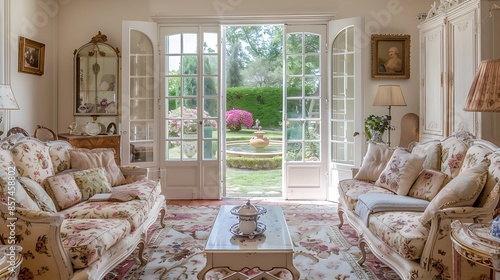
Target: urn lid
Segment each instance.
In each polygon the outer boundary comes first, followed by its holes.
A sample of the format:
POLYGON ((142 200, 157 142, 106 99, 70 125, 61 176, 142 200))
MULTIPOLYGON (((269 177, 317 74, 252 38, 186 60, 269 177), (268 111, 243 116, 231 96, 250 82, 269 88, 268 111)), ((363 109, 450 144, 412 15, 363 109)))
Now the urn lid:
POLYGON ((251 201, 249 199, 244 206, 243 204, 238 211, 238 214, 251 215, 256 215, 258 212, 257 208, 249 202, 251 201))

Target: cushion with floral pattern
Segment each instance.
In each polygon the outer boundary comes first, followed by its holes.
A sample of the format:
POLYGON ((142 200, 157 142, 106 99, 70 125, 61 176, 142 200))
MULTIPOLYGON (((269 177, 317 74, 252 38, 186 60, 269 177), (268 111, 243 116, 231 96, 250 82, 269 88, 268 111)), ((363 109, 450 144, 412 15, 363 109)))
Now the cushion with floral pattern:
POLYGON ((424 169, 420 174, 408 192, 408 196, 416 198, 425 199, 423 200, 431 201, 441 189, 447 181, 448 176, 442 172, 430 169, 424 169))
POLYGON ((103 167, 88 169, 74 172, 70 173, 73 177, 80 190, 82 194, 82 200, 87 200, 96 194, 105 193, 111 193, 111 186, 106 176, 106 173, 103 167))
POLYGON ((100 167, 104 167, 106 171, 106 176, 111 185, 111 186, 115 186, 125 184, 126 182, 125 178, 120 169, 117 165, 115 161, 114 156, 115 150, 111 148, 98 148, 90 150, 88 149, 80 148, 70 150, 70 155, 71 167, 74 169, 80 169, 80 170, 100 167))
POLYGON ((432 141, 424 143, 418 143, 412 148, 411 153, 416 154, 423 154, 427 156, 423 164, 424 169, 441 170, 441 153, 442 149, 440 141, 432 141))
POLYGON ((19 180, 15 176, 4 171, 0 169, 0 193, 1 201, 6 204, 10 206, 14 203, 15 207, 19 207, 31 210, 41 210, 38 206, 28 194, 19 182, 19 180))
POLYGON ((392 149, 388 146, 384 144, 378 143, 369 142, 367 152, 364 158, 361 166, 358 172, 354 178, 360 180, 370 181, 373 182, 378 179, 380 174, 385 168, 387 163, 391 157, 395 149, 392 149))
POLYGON ((82 198, 82 194, 75 181, 71 174, 62 174, 47 178, 45 186, 47 192, 52 198, 55 204, 58 211, 65 209, 76 204, 80 202, 82 198))
POLYGON ((49 147, 40 142, 34 142, 22 142, 12 148, 11 151, 20 176, 27 177, 41 184, 46 178, 55 175, 49 152, 49 147))
POLYGON ((425 161, 426 156, 419 154, 413 154, 401 149, 396 149, 386 166, 375 183, 375 185, 389 190, 399 195, 407 195, 412 185, 417 178, 422 169, 423 162, 425 161))
POLYGON ((24 188, 28 194, 39 207, 43 211, 55 213, 57 209, 52 199, 40 184, 37 183, 37 182, 26 177, 19 177, 19 181, 24 188))
POLYGON ((448 207, 468 206, 472 206, 482 190, 485 184, 487 176, 487 170, 489 163, 485 161, 486 162, 481 162, 474 166, 466 170, 461 173, 447 184, 443 188, 432 200, 420 218, 420 222, 425 225, 430 222, 432 212, 436 210, 448 207))
POLYGON ((62 172, 62 171, 70 169, 70 157, 69 150, 73 148, 69 145, 62 143, 59 142, 59 141, 55 141, 50 144, 49 152, 53 166, 55 172, 62 172))

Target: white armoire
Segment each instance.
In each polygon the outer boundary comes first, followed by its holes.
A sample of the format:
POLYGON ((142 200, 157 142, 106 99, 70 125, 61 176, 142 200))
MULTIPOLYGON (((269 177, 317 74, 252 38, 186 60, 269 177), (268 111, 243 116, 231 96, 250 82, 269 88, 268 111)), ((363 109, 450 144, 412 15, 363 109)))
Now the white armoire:
POLYGON ((500 1, 461 0, 445 1, 433 5, 426 18, 419 26, 420 32, 420 142, 443 138, 460 131, 467 131, 473 134, 478 138, 488 140, 500 145, 500 113, 489 113, 467 112, 463 110, 464 103, 480 61, 499 57, 500 53, 498 43, 495 47, 494 33, 500 34, 500 12, 495 17, 494 8, 500 1))

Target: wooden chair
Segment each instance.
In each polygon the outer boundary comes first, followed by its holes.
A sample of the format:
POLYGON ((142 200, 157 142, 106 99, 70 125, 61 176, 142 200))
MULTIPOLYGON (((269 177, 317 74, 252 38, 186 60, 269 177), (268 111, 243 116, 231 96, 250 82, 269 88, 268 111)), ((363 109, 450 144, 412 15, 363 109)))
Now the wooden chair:
POLYGON ((24 129, 20 127, 13 127, 9 129, 7 133, 7 136, 9 136, 13 134, 18 134, 18 133, 23 135, 27 137, 29 137, 29 133, 24 129))
POLYGON ((42 141, 49 141, 58 140, 58 137, 56 133, 52 130, 44 126, 38 125, 37 126, 34 133, 34 138, 36 138, 42 141))
POLYGON ((401 133, 399 146, 402 147, 408 147, 409 144, 414 141, 419 141, 419 116, 413 113, 407 113, 402 117, 401 122, 401 133))

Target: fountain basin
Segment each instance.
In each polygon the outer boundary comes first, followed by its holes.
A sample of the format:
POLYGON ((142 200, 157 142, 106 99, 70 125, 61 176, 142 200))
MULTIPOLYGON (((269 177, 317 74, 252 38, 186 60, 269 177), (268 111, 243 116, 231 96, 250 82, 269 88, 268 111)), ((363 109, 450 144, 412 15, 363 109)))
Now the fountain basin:
POLYGON ((282 156, 282 141, 269 140, 269 145, 263 148, 256 148, 250 145, 248 141, 231 141, 226 143, 226 155, 229 157, 244 157, 267 158, 271 158, 275 156, 282 156))

